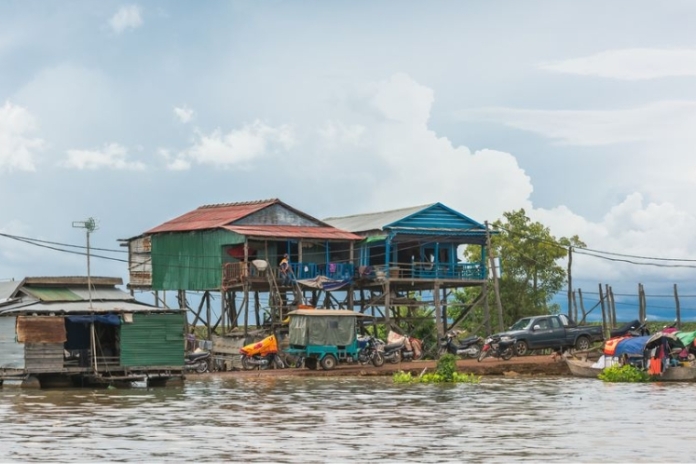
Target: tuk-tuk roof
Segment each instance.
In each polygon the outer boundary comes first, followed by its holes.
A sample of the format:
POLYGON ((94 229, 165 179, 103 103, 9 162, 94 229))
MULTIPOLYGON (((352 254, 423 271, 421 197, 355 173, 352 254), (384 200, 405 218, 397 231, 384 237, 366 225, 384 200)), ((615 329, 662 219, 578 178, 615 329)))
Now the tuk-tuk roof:
POLYGON ((287 314, 290 316, 296 315, 307 316, 342 316, 365 317, 369 317, 371 316, 350 310, 339 310, 317 309, 297 309, 299 310, 292 311, 287 314))

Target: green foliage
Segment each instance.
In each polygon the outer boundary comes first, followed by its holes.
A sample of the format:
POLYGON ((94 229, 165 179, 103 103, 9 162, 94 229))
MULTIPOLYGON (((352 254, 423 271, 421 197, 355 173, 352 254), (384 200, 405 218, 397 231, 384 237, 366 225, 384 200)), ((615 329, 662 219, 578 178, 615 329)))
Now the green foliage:
POLYGON ((641 382, 646 382, 650 380, 650 376, 644 371, 630 365, 624 365, 622 366, 612 366, 604 369, 599 375, 599 379, 600 379, 606 382, 628 382, 632 383, 641 382))
MULTIPOLYGON (((567 282, 567 271, 557 262, 567 256, 568 248, 573 246, 582 247, 586 246, 577 236, 556 238, 551 234, 549 229, 539 222, 532 222, 523 209, 504 213, 504 220, 496 220, 491 227, 499 233, 491 237, 491 253, 500 260, 499 277, 499 288, 503 311, 503 326, 507 327, 522 317, 543 314, 554 314, 560 311, 559 305, 551 303, 553 296, 559 292, 567 282)), ((457 299, 465 304, 474 300, 477 289, 470 288, 456 294, 457 299)), ((483 310, 477 307, 476 311, 468 321, 468 328, 479 326, 483 321, 483 310)), ((480 259, 481 247, 469 246, 465 253, 468 260, 473 261, 480 259)), ((498 327, 497 312, 493 304, 490 311, 492 327, 498 327)), ((489 302, 495 302, 494 285, 489 285, 489 302)))
POLYGON ((453 354, 447 354, 442 356, 438 362, 436 372, 432 373, 426 373, 418 377, 414 377, 408 372, 401 371, 394 374, 393 379, 394 383, 479 383, 482 377, 471 374, 457 373, 456 358, 453 354))

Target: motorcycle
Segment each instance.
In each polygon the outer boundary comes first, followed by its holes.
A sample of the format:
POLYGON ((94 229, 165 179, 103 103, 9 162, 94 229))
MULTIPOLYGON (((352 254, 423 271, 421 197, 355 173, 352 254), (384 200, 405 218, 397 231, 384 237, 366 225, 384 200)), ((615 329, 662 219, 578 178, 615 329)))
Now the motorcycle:
POLYGON ((638 319, 633 321, 629 322, 618 328, 610 331, 610 338, 613 338, 625 336, 639 336, 650 335, 649 331, 645 323, 641 323, 638 319))
POLYGON ((251 343, 245 346, 240 349, 241 359, 241 363, 244 370, 250 370, 255 368, 262 369, 266 369, 273 367, 280 369, 286 367, 285 363, 282 358, 278 355, 278 345, 275 335, 271 335, 258 342, 251 343))
POLYGON ((458 341, 457 342, 456 337, 460 332, 458 331, 450 331, 445 334, 445 337, 440 338, 440 350, 441 354, 445 353, 449 353, 460 356, 463 358, 467 357, 477 359, 481 351, 481 342, 484 340, 479 336, 471 336, 458 341))
POLYGON ((199 373, 203 373, 208 372, 209 368, 208 363, 211 356, 210 352, 206 351, 199 351, 195 352, 187 353, 185 357, 185 370, 192 371, 199 373))
POLYGON ((498 335, 491 335, 484 340, 484 344, 477 359, 480 362, 487 357, 491 356, 492 357, 500 358, 507 361, 513 357, 514 353, 514 346, 517 341, 515 338, 506 337, 502 337, 498 335))
POLYGON ((380 367, 384 364, 385 360, 383 352, 381 350, 381 346, 376 338, 369 336, 358 337, 358 345, 359 349, 358 354, 358 361, 362 364, 372 363, 376 367, 380 367))
POLYGON ((387 338, 387 343, 384 347, 384 356, 385 360, 395 364, 404 361, 420 360, 423 356, 424 352, 421 341, 414 337, 397 334, 396 332, 390 331, 387 338))

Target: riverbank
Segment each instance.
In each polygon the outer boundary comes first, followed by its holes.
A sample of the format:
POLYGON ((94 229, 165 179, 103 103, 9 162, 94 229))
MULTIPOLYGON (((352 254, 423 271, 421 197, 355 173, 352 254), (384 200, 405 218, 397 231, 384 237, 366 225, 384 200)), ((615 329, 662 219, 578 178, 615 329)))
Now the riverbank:
MULTIPOLYGON (((272 377, 292 376, 297 377, 336 377, 359 376, 390 376, 399 371, 409 372, 417 376, 424 371, 435 371, 437 362, 432 360, 405 362, 395 364, 386 363, 380 368, 369 365, 342 364, 329 371, 321 370, 311 370, 304 368, 294 368, 244 371, 240 370, 202 374, 188 373, 186 378, 199 378, 272 377)), ((459 372, 485 376, 503 375, 508 376, 570 376, 571 374, 566 364, 561 358, 555 359, 548 355, 543 356, 534 356, 514 357, 507 361, 491 358, 484 359, 480 364, 476 359, 466 360, 458 360, 457 364, 459 372)))

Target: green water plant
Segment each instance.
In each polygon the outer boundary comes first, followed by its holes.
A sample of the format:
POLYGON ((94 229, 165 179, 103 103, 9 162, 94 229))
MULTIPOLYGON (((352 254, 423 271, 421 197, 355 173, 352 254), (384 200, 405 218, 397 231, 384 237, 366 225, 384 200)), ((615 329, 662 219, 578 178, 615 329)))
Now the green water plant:
POLYGON ((605 382, 626 382, 630 383, 647 382, 651 379, 647 372, 627 364, 622 366, 612 366, 604 369, 599 375, 599 379, 605 382))
POLYGON ((425 373, 425 371, 418 376, 414 376, 409 372, 399 371, 392 376, 395 383, 479 383, 482 378, 473 374, 468 374, 457 372, 456 357, 451 354, 445 354, 438 360, 436 372, 430 373, 425 373))

